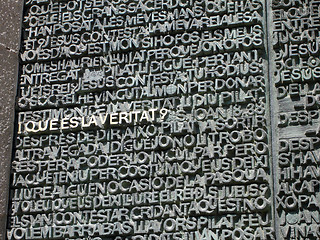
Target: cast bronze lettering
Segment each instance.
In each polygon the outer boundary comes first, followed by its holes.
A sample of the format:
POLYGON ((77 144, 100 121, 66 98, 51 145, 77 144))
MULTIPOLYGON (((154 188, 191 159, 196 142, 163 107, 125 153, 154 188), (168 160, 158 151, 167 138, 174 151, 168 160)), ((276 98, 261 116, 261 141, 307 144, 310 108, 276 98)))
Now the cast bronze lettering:
POLYGON ((274 99, 278 99, 275 105, 276 118, 275 125, 279 130, 276 136, 277 146, 275 150, 275 162, 277 171, 275 175, 275 202, 276 216, 279 227, 278 232, 279 239, 320 239, 319 222, 319 174, 319 161, 318 157, 319 147, 319 94, 318 90, 319 80, 319 22, 318 18, 319 10, 319 3, 315 1, 300 2, 288 1, 277 1, 272 4, 273 18, 273 43, 272 48, 274 52, 272 70, 274 86, 274 99))
POLYGON ((319 16, 320 10, 318 1, 206 0, 68 0, 25 0, 24 4, 19 75, 16 104, 16 126, 7 232, 7 239, 126 240, 225 240, 320 239, 319 151, 320 143, 319 111, 320 101, 319 16))

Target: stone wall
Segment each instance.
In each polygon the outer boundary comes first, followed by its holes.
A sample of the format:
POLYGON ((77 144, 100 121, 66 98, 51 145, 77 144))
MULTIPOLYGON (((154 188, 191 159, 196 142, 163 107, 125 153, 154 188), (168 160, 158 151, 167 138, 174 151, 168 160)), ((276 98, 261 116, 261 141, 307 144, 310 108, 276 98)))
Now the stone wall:
POLYGON ((0 8, 0 18, 1 16, 0 27, 1 31, 0 36, 0 111, 0 182, 1 189, 0 194, 0 238, 5 240, 9 193, 9 183, 12 153, 12 148, 14 128, 14 116, 16 87, 18 75, 18 55, 20 43, 20 34, 22 10, 23 2, 20 0, 2 0, 0 8))

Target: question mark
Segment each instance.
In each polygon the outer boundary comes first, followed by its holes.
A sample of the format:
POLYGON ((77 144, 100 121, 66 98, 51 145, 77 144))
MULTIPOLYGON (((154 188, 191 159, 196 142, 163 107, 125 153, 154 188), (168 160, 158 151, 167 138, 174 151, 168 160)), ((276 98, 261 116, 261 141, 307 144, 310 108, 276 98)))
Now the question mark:
POLYGON ((164 108, 163 107, 160 111, 160 116, 161 114, 160 119, 163 120, 164 120, 165 116, 168 114, 168 110, 164 108))

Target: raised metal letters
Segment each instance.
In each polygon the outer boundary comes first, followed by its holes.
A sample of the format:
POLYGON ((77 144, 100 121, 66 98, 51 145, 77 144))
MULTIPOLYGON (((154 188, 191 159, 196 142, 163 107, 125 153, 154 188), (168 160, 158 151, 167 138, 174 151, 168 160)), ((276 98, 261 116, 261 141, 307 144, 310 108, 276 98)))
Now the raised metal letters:
POLYGON ((319 65, 319 2, 273 1, 270 6, 261 0, 156 0, 149 1, 127 0, 26 0, 25 6, 21 55, 21 68, 18 87, 16 140, 12 165, 11 198, 7 239, 155 240, 172 239, 188 240, 233 239, 245 240, 278 239, 319 239, 319 119, 320 70, 319 65))
POLYGON ((278 128, 276 153, 275 190, 276 201, 275 205, 279 239, 320 239, 319 225, 320 221, 319 212, 320 203, 319 172, 319 147, 320 143, 319 132, 319 81, 320 77, 319 44, 319 1, 274 1, 272 5, 273 15, 273 33, 272 37, 273 51, 272 79, 274 83, 274 98, 278 102, 275 106, 276 116, 276 127, 278 128))

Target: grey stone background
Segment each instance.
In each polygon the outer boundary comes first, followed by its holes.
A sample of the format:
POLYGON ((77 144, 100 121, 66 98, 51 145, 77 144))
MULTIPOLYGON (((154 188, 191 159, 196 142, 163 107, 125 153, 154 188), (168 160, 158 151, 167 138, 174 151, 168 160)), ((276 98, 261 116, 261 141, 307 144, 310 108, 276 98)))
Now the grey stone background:
POLYGON ((0 164, 0 240, 4 240, 6 227, 9 186, 11 156, 12 152, 12 143, 14 128, 14 107, 18 69, 19 58, 18 57, 20 37, 21 20, 23 5, 23 0, 1 0, 0 5, 0 87, 0 164))

